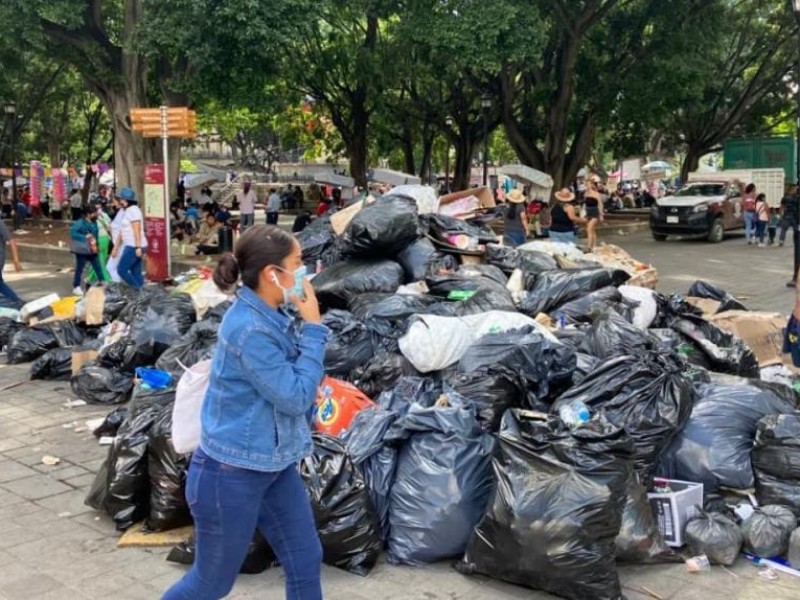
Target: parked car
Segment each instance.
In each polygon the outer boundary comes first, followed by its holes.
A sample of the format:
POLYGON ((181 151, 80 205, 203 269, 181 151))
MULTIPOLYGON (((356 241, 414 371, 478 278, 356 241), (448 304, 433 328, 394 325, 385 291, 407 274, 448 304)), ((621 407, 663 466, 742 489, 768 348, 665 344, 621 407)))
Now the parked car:
POLYGON ((706 236, 709 242, 718 243, 722 241, 727 231, 744 228, 744 224, 740 184, 736 182, 694 181, 684 186, 673 195, 658 199, 651 209, 650 224, 653 237, 656 241, 665 241, 668 235, 687 235, 706 236))

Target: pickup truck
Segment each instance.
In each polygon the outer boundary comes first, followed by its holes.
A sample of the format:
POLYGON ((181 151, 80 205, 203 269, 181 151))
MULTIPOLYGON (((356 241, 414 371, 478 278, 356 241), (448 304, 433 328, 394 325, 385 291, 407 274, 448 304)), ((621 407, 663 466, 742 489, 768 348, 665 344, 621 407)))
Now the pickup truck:
POLYGON ((723 241, 726 231, 744 228, 741 192, 738 182, 693 181, 682 188, 674 195, 658 199, 651 209, 650 225, 653 238, 657 241, 665 241, 668 235, 688 235, 705 236, 710 242, 717 243, 723 241))

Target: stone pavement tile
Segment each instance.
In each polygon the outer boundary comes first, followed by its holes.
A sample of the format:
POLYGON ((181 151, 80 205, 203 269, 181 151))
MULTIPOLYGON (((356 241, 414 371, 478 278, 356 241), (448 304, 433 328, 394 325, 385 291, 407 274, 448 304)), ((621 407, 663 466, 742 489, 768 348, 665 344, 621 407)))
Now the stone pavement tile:
MULTIPOLYGON (((116 591, 113 595, 113 600, 156 600, 161 597, 163 592, 140 582, 137 582, 128 589, 116 591)), ((103 595, 98 597, 94 597, 94 600, 107 600, 103 595)))
POLYGON ((58 514, 67 512, 73 515, 89 512, 93 512, 93 509, 84 504, 86 493, 81 490, 73 490, 68 492, 45 498, 37 501, 37 504, 51 511, 55 514, 58 514))
POLYGON ((0 489, 0 514, 3 509, 22 503, 26 500, 25 499, 17 495, 7 491, 0 489))
POLYGON ((13 520, 23 515, 38 511, 39 507, 14 494, 0 490, 0 520, 13 520))
POLYGON ((5 565, 10 564, 18 560, 10 554, 4 551, 5 550, 0 550, 0 568, 5 565))
POLYGON ((105 535, 114 530, 114 525, 112 520, 108 516, 93 510, 89 511, 69 518, 70 519, 105 535))
MULTIPOLYGON (((9 437, 0 440, 0 453, 3 453, 7 451, 17 449, 25 446, 26 444, 24 441, 17 438, 9 437)), ((4 418, 0 414, 0 419, 4 418)))
POLYGON ((139 586, 139 581, 124 575, 114 572, 106 572, 81 580, 78 586, 84 593, 93 598, 106 598, 110 596, 116 596, 115 592, 119 590, 126 590, 139 586))
POLYGON ((3 488, 27 499, 32 500, 36 500, 73 490, 72 488, 45 475, 35 475, 37 476, 20 479, 2 484, 3 488))
POLYGON ((174 575, 177 579, 180 575, 175 573, 175 564, 167 563, 162 556, 147 555, 142 551, 133 548, 129 549, 121 549, 114 552, 117 564, 115 568, 116 573, 127 576, 138 581, 147 583, 163 575, 170 574, 174 575))
POLYGON ((86 490, 93 482, 96 476, 95 474, 90 473, 86 473, 86 474, 71 478, 63 482, 77 489, 86 490))
MULTIPOLYGON (((64 586, 56 580, 40 573, 36 573, 0 586, 0 592, 12 598, 40 599, 48 592, 60 591, 64 594, 64 586)), ((62 596, 62 598, 67 598, 67 596, 62 596)))
POLYGON ((37 445, 20 448, 3 453, 7 457, 12 459, 25 465, 30 466, 41 463, 41 459, 43 455, 43 450, 37 441, 37 445))
POLYGON ((87 461, 83 461, 79 464, 86 469, 90 472, 96 473, 106 460, 107 449, 106 448, 104 455, 100 457, 87 461))
POLYGON ((43 532, 30 528, 18 527, 5 532, 0 537, 0 548, 8 550, 18 546, 22 546, 36 540, 41 540, 44 536, 43 532))
POLYGON ((627 566, 619 568, 619 575, 626 594, 631 590, 641 589, 643 585, 653 592, 665 598, 672 598, 688 583, 684 577, 685 569, 682 565, 663 565, 627 566))
MULTIPOLYGON (((66 482, 79 476, 90 474, 87 470, 80 466, 61 462, 63 463, 57 466, 57 470, 51 471, 49 473, 51 477, 59 481, 66 482)), ((46 467, 46 465, 41 465, 41 467, 46 467)))
POLYGON ((115 541, 79 524, 71 523, 79 529, 42 538, 22 544, 7 548, 7 552, 26 564, 35 565, 48 565, 56 569, 68 566, 83 560, 95 559, 113 551, 115 541))

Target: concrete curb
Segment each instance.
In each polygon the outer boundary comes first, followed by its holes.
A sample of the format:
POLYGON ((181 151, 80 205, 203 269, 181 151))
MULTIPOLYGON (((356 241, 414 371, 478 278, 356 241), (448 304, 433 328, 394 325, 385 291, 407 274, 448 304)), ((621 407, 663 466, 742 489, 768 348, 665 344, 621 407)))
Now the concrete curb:
MULTIPOLYGON (((49 265, 60 268, 69 268, 74 266, 75 262, 74 258, 67 248, 21 243, 17 242, 21 262, 49 265)), ((172 259, 172 264, 173 274, 178 274, 203 264, 196 261, 188 261, 181 258, 172 259)))

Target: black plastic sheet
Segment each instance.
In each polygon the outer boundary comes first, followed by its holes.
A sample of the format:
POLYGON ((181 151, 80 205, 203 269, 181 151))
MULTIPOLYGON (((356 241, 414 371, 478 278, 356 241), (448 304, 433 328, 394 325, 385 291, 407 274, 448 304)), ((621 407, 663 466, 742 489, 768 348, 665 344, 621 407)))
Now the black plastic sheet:
POLYGON ((149 432, 147 455, 148 465, 147 470, 150 486, 149 514, 146 523, 147 528, 153 531, 162 531, 184 526, 193 523, 185 496, 185 486, 190 456, 177 453, 172 443, 171 429, 172 425, 172 405, 168 404, 162 407, 149 432))
POLYGON ((71 391, 79 398, 90 404, 101 404, 105 405, 125 403, 133 387, 133 379, 131 375, 91 363, 87 363, 75 374, 70 378, 71 391))
POLYGON ((314 278, 313 283, 316 294, 324 307, 346 309, 350 301, 362 294, 373 293, 388 293, 393 294, 404 281, 404 270, 398 263, 388 260, 350 260, 333 265, 314 278))
POLYGON ((520 306, 520 311, 534 317, 543 312, 548 313, 565 303, 605 287, 622 285, 631 277, 622 270, 595 268, 587 269, 548 271, 532 277, 530 282, 526 282, 527 292, 523 294, 520 306))
POLYGON ((419 234, 417 202, 409 198, 397 195, 387 195, 364 207, 355 215, 347 226, 342 238, 345 255, 353 257, 363 257, 367 258, 380 257, 392 258, 416 240, 419 234))
POLYGON ((309 492, 319 535, 323 550, 323 561, 327 564, 364 576, 373 568, 379 556, 382 546, 380 523, 372 505, 364 479, 349 457, 342 441, 327 435, 314 433, 314 452, 300 462, 300 472, 309 492))
POLYGON ((156 368, 170 373, 176 381, 183 375, 185 368, 189 368, 202 361, 212 357, 217 341, 217 333, 219 329, 219 324, 213 321, 201 321, 192 325, 188 332, 167 349, 159 358, 155 364, 156 368))
POLYGON ((731 566, 735 563, 742 549, 743 539, 739 525, 726 515, 713 512, 702 512, 701 514, 687 523, 684 534, 687 545, 693 556, 706 555, 711 563, 717 565, 731 566))
POLYGON ((491 488, 491 457, 494 446, 494 437, 480 430, 473 411, 452 395, 448 396, 452 405, 426 407, 415 403, 399 425, 409 437, 400 451, 389 506, 390 527, 387 548, 388 560, 395 564, 424 564, 462 555, 471 532, 483 513, 491 488))
POLYGON ((748 489, 754 487, 754 477, 750 456, 759 420, 768 415, 793 413, 796 406, 771 392, 746 383, 737 385, 703 384, 696 385, 696 398, 687 424, 662 454, 657 475, 672 479, 703 483, 705 492, 711 493, 721 486, 739 489, 748 489))
POLYGON ((652 473, 659 456, 688 421, 692 410, 694 393, 691 383, 683 377, 681 365, 669 357, 653 353, 636 356, 623 356, 607 360, 599 365, 579 384, 567 391, 552 407, 555 413, 563 406, 580 400, 593 411, 602 411, 611 422, 627 431, 635 446, 634 461, 636 469, 646 481, 652 473))
POLYGON ((751 454, 755 477, 756 497, 761 505, 777 504, 786 506, 793 510, 796 516, 800 517, 800 413, 771 415, 762 418, 758 423, 754 446, 751 454))
POLYGON ((347 374, 352 370, 364 364, 373 356, 374 351, 372 336, 366 325, 349 312, 338 310, 330 310, 323 318, 323 324, 331 330, 332 336, 325 348, 324 364, 326 373, 331 374, 347 374))
POLYGON ((624 431, 598 419, 571 433, 554 420, 547 423, 527 419, 519 411, 509 410, 504 417, 493 465, 495 483, 487 511, 471 536, 463 561, 456 566, 462 573, 477 573, 535 589, 540 589, 574 600, 622 600, 622 593, 615 562, 615 540, 619 534, 626 497, 626 485, 631 473, 629 463, 631 443, 624 431))
POLYGON ((748 552, 764 558, 783 557, 789 549, 790 536, 797 527, 797 518, 789 508, 778 505, 768 505, 755 509, 752 515, 743 522, 741 528, 744 541, 744 549, 748 552))
POLYGON ((31 365, 30 370, 31 379, 53 380, 69 381, 72 375, 72 350, 69 348, 54 348, 35 360, 31 365))
POLYGON ((733 296, 724 290, 704 281, 698 280, 689 288, 688 296, 710 299, 720 302, 720 306, 716 312, 719 313, 731 310, 748 310, 745 305, 740 302, 733 296))

